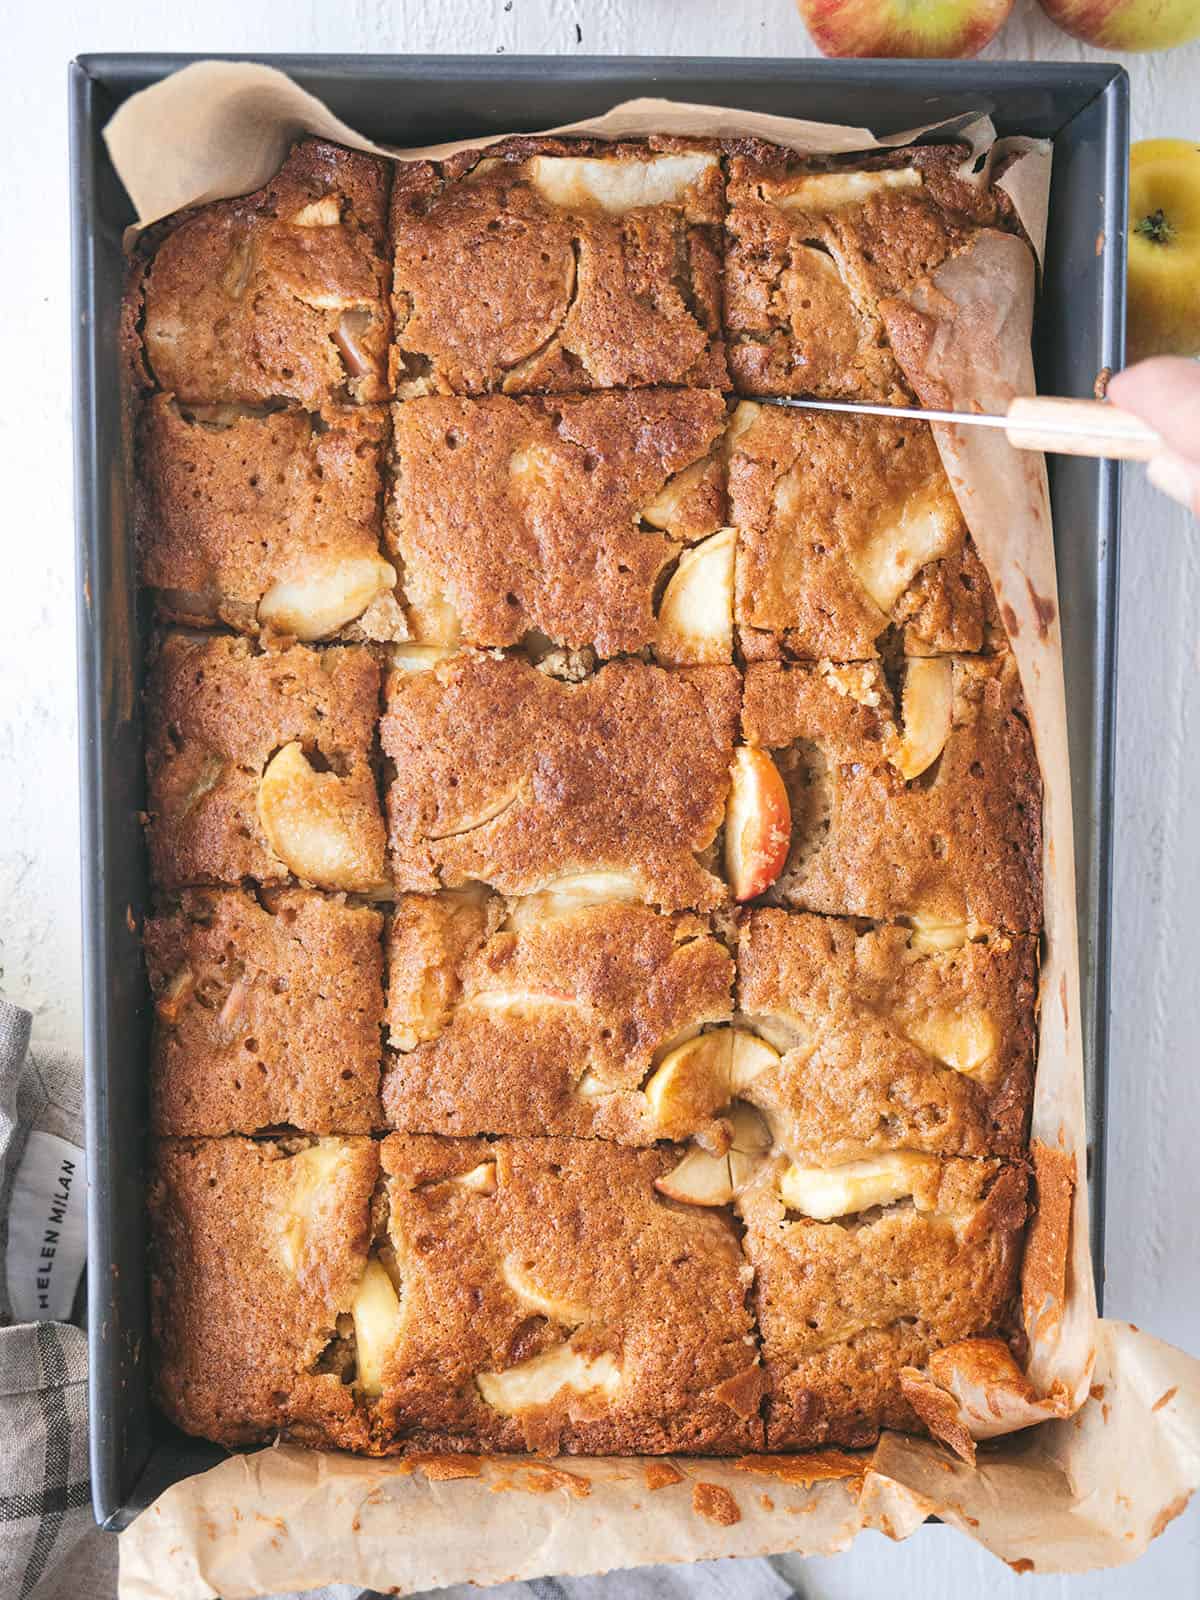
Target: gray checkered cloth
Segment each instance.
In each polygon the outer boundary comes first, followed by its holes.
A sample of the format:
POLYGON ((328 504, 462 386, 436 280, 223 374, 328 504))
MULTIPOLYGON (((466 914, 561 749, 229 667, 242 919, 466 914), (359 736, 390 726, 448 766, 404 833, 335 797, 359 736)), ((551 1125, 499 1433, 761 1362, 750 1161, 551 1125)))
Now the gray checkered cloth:
MULTIPOLYGON (((9 1205, 15 1177, 30 1134, 35 1129, 83 1146, 80 1071, 74 1059, 30 1050, 30 1014, 0 999, 0 1600, 112 1600, 117 1588, 117 1538, 93 1526, 88 1472, 86 1335, 74 1322, 13 1323, 8 1294, 9 1205)), ((491 1600, 790 1600, 800 1592, 763 1559, 620 1571, 607 1577, 572 1579, 544 1578, 487 1590, 491 1600)), ((339 1586, 311 1592, 307 1600, 384 1600, 352 1586, 339 1586)), ((441 1600, 477 1600, 481 1590, 467 1585, 436 1591, 441 1600)), ((82 1322, 82 1294, 76 1296, 75 1315, 82 1322)), ((300 1596, 277 1596, 274 1600, 301 1600, 300 1596)))
POLYGON ((30 1132, 37 1129, 82 1146, 81 1086, 77 1062, 54 1054, 29 1055, 30 1016, 0 999, 0 1594, 7 1600, 56 1600, 90 1594, 99 1598, 115 1590, 115 1542, 93 1529, 88 1472, 86 1337, 78 1325, 49 1322, 13 1324, 8 1295, 8 1215, 13 1184, 30 1132))

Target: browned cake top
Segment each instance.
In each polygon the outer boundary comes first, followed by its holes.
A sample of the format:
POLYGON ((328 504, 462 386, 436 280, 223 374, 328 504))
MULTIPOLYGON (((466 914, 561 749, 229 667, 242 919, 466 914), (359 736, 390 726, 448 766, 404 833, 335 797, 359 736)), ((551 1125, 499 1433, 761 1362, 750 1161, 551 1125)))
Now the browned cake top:
POLYGON ((487 1448, 633 1453, 751 1448, 762 1435, 758 1416, 761 1380, 746 1298, 748 1279, 735 1232, 727 1217, 671 1203, 658 1195, 653 1182, 675 1159, 669 1150, 631 1150, 593 1141, 555 1140, 453 1141, 392 1135, 381 1147, 390 1201, 389 1237, 404 1290, 399 1336, 383 1364, 381 1412, 418 1441, 478 1440, 487 1448))
POLYGON ((282 882, 290 876, 322 887, 369 893, 379 890, 383 879, 384 832, 371 760, 379 698, 379 667, 365 647, 339 646, 318 651, 302 646, 258 654, 247 640, 172 632, 162 636, 147 688, 147 755, 152 873, 163 888, 192 883, 282 882))
POLYGON ((715 391, 647 390, 552 401, 434 397, 394 407, 395 485, 388 537, 402 564, 416 635, 431 601, 450 604, 465 642, 487 646, 512 645, 533 629, 569 647, 594 646, 606 656, 654 643, 656 584, 683 546, 717 531, 724 519, 724 473, 713 449, 725 428, 724 402, 715 391))
POLYGON ((563 683, 521 660, 466 653, 423 673, 392 673, 382 731, 383 750, 395 767, 388 797, 389 830, 397 888, 424 890, 482 880, 509 894, 527 894, 580 874, 615 874, 619 889, 666 909, 713 907, 725 898, 724 886, 699 858, 713 843, 723 818, 739 695, 739 676, 733 668, 703 667, 671 671, 637 662, 613 662, 579 683, 563 683))
POLYGON ((1037 951, 1035 937, 998 934, 947 949, 928 944, 913 930, 896 926, 857 927, 850 921, 766 908, 753 910, 741 928, 738 949, 738 1007, 780 1056, 741 1091, 766 1114, 777 1143, 798 1159, 823 1162, 855 1160, 875 1151, 905 1148, 960 1155, 1016 1154, 1023 1150, 1033 1075, 1037 951))
POLYGON ((149 1194, 151 1225, 151 1324, 157 1352, 156 1393, 167 1414, 185 1430, 231 1445, 268 1438, 285 1428, 304 1438, 361 1450, 371 1443, 353 1392, 336 1373, 320 1371, 323 1353, 334 1336, 338 1315, 351 1304, 366 1260, 370 1234, 370 1201, 379 1166, 378 1147, 368 1139, 276 1143, 233 1138, 195 1142, 163 1141, 155 1147, 149 1194))
POLYGON ((401 896, 389 932, 388 1019, 392 1043, 402 1052, 389 1058, 383 1094, 387 1125, 411 1132, 593 1135, 641 1144, 694 1131, 674 1126, 655 1096, 641 1092, 656 1065, 689 1033, 730 1018, 733 962, 726 948, 694 914, 663 915, 639 904, 602 903, 571 908, 554 906, 549 895, 514 903, 511 918, 484 897, 448 892, 440 896, 401 896))
POLYGON ((144 354, 152 381, 186 401, 271 402, 284 397, 316 411, 335 401, 376 401, 387 395, 386 362, 390 328, 386 264, 382 251, 388 177, 387 162, 310 139, 296 145, 274 180, 251 195, 202 207, 153 232, 148 247, 169 228, 133 289, 142 294, 144 354))
POLYGON ((1014 931, 1037 931, 1041 920, 1041 782, 1015 663, 1008 655, 994 659, 962 657, 908 663, 902 727, 886 679, 878 665, 754 665, 746 672, 742 729, 749 743, 770 749, 789 791, 793 837, 788 862, 772 894, 787 905, 828 914, 911 919, 922 925, 999 927, 1014 931))
POLYGON ((730 160, 724 289, 730 365, 737 387, 748 393, 791 393, 903 403, 908 393, 887 341, 879 306, 932 272, 980 226, 1014 226, 1004 193, 961 176, 970 156, 965 146, 933 146, 814 161, 766 145, 730 160))
POLYGON ((152 1065, 152 1115, 158 1132, 183 1135, 215 1135, 288 1125, 316 1133, 367 1133, 380 1122, 379 1085, 383 1004, 381 913, 332 896, 297 890, 264 891, 260 897, 230 889, 184 891, 176 906, 145 921, 144 940, 156 1018, 152 1065))
POLYGON ((1013 1304, 1025 1211, 1026 1171, 997 1162, 908 1158, 912 1164, 887 1191, 897 1197, 824 1222, 804 1215, 780 1196, 788 1187, 783 1160, 743 1197, 740 1207, 747 1225, 744 1245, 755 1272, 755 1301, 770 1384, 767 1414, 768 1448, 801 1448, 819 1444, 863 1445, 872 1442, 882 1427, 919 1428, 897 1381, 902 1366, 923 1366, 932 1350, 960 1339, 1002 1331, 1013 1304))
POLYGON ((159 612, 184 623, 224 624, 251 634, 263 629, 308 640, 323 638, 355 622, 373 638, 404 637, 404 621, 392 596, 396 573, 380 554, 382 482, 379 466, 387 419, 378 407, 337 407, 320 419, 300 410, 266 412, 229 406, 186 406, 165 394, 149 398, 139 420, 137 523, 141 582, 156 589, 159 612))
POLYGON ((397 393, 547 392, 667 384, 723 386, 727 382, 720 331, 720 262, 717 230, 723 213, 721 169, 715 147, 653 140, 640 144, 596 145, 525 139, 475 152, 441 168, 426 162, 400 165, 392 198, 397 393))
POLYGON ((888 630, 896 630, 907 654, 926 655, 976 651, 1003 640, 988 579, 977 557, 927 424, 744 405, 738 411, 729 470, 730 518, 738 529, 735 615, 746 656, 790 655, 846 661, 873 657, 888 630))
POLYGON ((537 136, 432 162, 389 163, 307 138, 257 193, 182 213, 146 233, 125 304, 123 341, 141 395, 136 520, 142 579, 169 623, 229 627, 251 638, 167 630, 154 642, 147 691, 148 836, 158 908, 144 928, 154 1001, 151 1313, 157 1395, 180 1427, 232 1446, 282 1437, 365 1452, 475 1450, 653 1454, 866 1445, 885 1427, 916 1427, 898 1374, 964 1337, 1013 1336, 1035 1040, 1042 789, 1015 661, 928 427, 726 404, 727 390, 904 401, 905 296, 984 227, 1019 228, 1006 197, 970 174, 962 145, 812 160, 756 141, 571 141, 537 136))

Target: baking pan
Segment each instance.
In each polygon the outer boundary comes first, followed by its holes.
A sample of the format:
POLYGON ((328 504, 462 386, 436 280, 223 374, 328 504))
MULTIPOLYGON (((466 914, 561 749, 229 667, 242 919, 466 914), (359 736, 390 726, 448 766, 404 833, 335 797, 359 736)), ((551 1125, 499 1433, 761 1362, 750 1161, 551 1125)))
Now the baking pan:
MULTIPOLYGON (((91 55, 70 64, 70 117, 85 1037, 89 1211, 89 1314, 92 1496, 98 1522, 119 1529, 168 1484, 217 1460, 224 1452, 179 1434, 152 1409, 148 1393, 143 1173, 150 1008, 137 934, 148 900, 142 837, 141 663, 146 621, 136 598, 117 331, 123 279, 122 230, 134 217, 100 138, 104 123, 128 96, 197 58, 179 55, 91 55)), ((554 125, 602 112, 619 100, 647 94, 866 126, 883 135, 969 111, 988 111, 1002 134, 1029 134, 1054 140, 1052 206, 1034 346, 1040 390, 1086 396, 1102 368, 1120 366, 1123 350, 1128 85, 1123 70, 1112 65, 552 57, 296 56, 255 57, 286 72, 349 123, 380 142, 408 145, 554 125)), ((1103 1281, 1104 1156, 1119 487, 1117 465, 1059 456, 1050 462, 1073 772, 1093 1249, 1098 1289, 1103 1281)))

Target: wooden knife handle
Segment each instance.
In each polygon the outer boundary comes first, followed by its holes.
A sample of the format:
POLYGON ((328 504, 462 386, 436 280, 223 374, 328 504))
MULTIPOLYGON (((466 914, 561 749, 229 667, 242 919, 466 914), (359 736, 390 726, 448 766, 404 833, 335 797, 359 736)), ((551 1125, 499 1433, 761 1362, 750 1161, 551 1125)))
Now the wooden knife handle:
POLYGON ((1140 419, 1104 400, 1046 397, 1015 398, 1007 410, 1007 438, 1017 448, 1081 456, 1146 461, 1167 449, 1160 435, 1140 419))

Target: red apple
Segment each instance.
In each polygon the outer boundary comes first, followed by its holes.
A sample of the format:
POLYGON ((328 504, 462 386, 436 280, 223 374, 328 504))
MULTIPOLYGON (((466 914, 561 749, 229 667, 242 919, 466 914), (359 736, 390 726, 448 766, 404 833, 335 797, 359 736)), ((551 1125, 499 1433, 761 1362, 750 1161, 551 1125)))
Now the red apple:
POLYGON ((790 842, 791 820, 790 806, 785 784, 767 751, 743 745, 735 751, 725 827, 725 864, 734 899, 742 902, 762 893, 780 875, 787 858, 790 842))
MULTIPOLYGON (((824 55, 839 57, 968 57, 976 55, 1000 30, 1012 9, 1012 0, 796 0, 812 38, 824 55)), ((1099 7, 1104 0, 1091 0, 1099 7)))
POLYGON ((1039 0, 1043 10, 1063 30, 1091 45, 1115 51, 1144 51, 1166 49, 1200 36, 1200 0, 1039 0))

